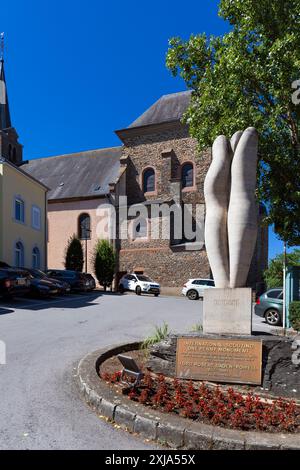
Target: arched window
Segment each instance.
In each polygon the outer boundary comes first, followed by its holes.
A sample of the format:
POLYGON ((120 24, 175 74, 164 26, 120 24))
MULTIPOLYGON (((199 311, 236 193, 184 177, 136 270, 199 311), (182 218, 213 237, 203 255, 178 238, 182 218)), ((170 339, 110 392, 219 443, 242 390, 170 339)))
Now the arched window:
POLYGON ((90 224, 90 218, 89 214, 84 213, 80 215, 78 221, 78 230, 79 238, 83 240, 89 239, 91 238, 90 233, 91 235, 90 224))
POLYGON ((181 177, 182 183, 182 189, 192 187, 194 186, 194 168, 192 163, 185 163, 182 167, 181 177))
POLYGON ((147 168, 143 173, 143 192, 145 193, 154 192, 155 190, 155 172, 153 168, 147 168))
POLYGON ((34 247, 32 253, 32 268, 35 269, 40 269, 40 252, 38 248, 36 247, 34 247))
POLYGON ((148 235, 148 223, 147 219, 143 218, 138 218, 137 221, 134 222, 133 227, 133 239, 142 238, 146 238, 148 235))
POLYGON ((24 266, 24 247, 22 243, 23 242, 18 241, 15 245, 15 265, 16 267, 20 267, 24 266))

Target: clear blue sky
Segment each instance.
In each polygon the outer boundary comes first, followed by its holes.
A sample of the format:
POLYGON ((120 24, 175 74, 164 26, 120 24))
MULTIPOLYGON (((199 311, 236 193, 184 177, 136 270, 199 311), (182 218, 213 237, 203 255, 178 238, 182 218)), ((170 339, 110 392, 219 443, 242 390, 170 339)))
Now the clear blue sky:
MULTIPOLYGON (((6 33, 6 48, 5 55, 7 83, 13 124, 16 128, 24 145, 24 158, 28 159, 117 145, 121 144, 113 131, 125 127, 162 95, 186 89, 183 81, 172 77, 164 65, 169 37, 178 36, 186 39, 193 33, 221 34, 228 30, 228 25, 217 16, 217 0, 191 0, 184 2, 177 0, 152 0, 148 2, 133 0, 84 0, 12 0, 1 3, 0 30, 6 33)), ((282 245, 270 231, 270 256, 282 251, 282 245)))

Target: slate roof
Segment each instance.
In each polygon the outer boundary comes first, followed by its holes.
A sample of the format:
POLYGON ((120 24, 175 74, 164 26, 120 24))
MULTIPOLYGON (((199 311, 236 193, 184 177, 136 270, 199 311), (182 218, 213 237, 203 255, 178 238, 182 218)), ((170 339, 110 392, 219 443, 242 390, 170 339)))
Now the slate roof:
POLYGON ((13 168, 17 171, 24 175, 28 178, 30 179, 41 186, 47 191, 50 189, 40 181, 38 180, 18 166, 17 166, 13 163, 4 157, 3 158, 0 154, 0 164, 4 164, 9 166, 13 168))
POLYGON ((120 172, 120 167, 121 147, 113 147, 77 153, 44 158, 31 160, 27 163, 22 165, 22 169, 38 180, 49 188, 48 196, 48 200, 64 199, 82 197, 96 197, 103 196, 109 193, 109 183, 117 183, 120 172))
POLYGON ((175 121, 180 120, 187 109, 189 105, 192 91, 186 91, 166 95, 164 95, 149 108, 138 118, 131 124, 130 124, 129 128, 132 128, 175 121))

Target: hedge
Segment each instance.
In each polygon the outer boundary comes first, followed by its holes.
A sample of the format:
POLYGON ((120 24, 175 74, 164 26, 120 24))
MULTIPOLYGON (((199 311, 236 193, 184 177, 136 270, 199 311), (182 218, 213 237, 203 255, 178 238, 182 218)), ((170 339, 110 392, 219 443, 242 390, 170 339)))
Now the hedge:
POLYGON ((290 322, 293 328, 298 331, 300 330, 300 301, 295 301, 291 303, 289 309, 289 316, 290 322))

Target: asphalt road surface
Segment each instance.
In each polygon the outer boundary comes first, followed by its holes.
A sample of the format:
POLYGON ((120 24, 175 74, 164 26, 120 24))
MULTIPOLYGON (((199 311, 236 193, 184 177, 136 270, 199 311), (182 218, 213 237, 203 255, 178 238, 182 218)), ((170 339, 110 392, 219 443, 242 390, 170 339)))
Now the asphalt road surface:
MULTIPOLYGON (((202 302, 173 297, 154 297, 92 293, 94 294, 76 295, 46 301, 21 299, 12 303, 0 303, 0 340, 6 343, 6 365, 0 365, 0 449, 134 449, 153 449, 156 445, 117 429, 99 418, 80 398, 74 382, 75 367, 80 359, 86 354, 107 345, 143 339, 153 331, 154 325, 160 325, 166 320, 172 332, 186 332, 191 331, 192 326, 202 321, 202 302)), ((259 318, 254 318, 254 329, 269 330, 259 318)))

